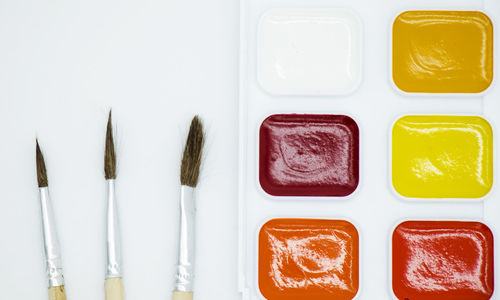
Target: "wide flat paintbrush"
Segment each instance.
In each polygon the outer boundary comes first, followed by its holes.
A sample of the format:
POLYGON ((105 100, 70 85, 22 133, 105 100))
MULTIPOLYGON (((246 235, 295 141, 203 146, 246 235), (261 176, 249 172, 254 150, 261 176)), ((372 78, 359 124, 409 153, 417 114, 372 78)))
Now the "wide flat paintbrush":
POLYGON ((107 185, 107 261, 105 281, 105 300, 123 300, 124 296, 122 277, 121 254, 121 247, 119 227, 117 205, 115 194, 116 164, 116 157, 112 130, 111 117, 111 112, 110 110, 107 125, 105 143, 104 168, 107 185))
POLYGON ((193 299, 194 261, 195 239, 195 189, 198 183, 204 140, 204 136, 202 124, 197 115, 192 120, 183 154, 181 165, 180 179, 181 185, 180 212, 179 243, 179 249, 176 279, 172 300, 189 300, 193 299))
POLYGON ((42 153, 39 146, 38 140, 36 140, 36 159, 37 175, 41 207, 43 234, 44 252, 48 279, 49 293, 49 300, 66 300, 66 295, 64 285, 64 279, 62 269, 61 254, 56 229, 55 222, 48 190, 48 181, 45 163, 42 153))

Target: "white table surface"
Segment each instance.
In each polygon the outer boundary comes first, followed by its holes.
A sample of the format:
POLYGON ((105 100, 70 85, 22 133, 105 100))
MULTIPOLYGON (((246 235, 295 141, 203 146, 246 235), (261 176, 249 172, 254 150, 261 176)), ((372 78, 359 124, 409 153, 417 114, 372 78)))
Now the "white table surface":
POLYGON ((103 176, 103 145, 108 108, 113 108, 118 158, 117 192, 119 199, 123 237, 124 278, 126 299, 169 299, 173 285, 178 222, 179 166, 182 147, 191 117, 198 112, 204 119, 208 136, 198 200, 198 230, 195 299, 237 299, 237 112, 238 56, 238 0, 100 0, 70 1, 0 0, 0 223, 0 299, 47 299, 47 290, 43 256, 35 164, 35 136, 39 138, 47 164, 51 194, 61 242, 68 300, 104 299, 105 229, 105 184, 103 176))

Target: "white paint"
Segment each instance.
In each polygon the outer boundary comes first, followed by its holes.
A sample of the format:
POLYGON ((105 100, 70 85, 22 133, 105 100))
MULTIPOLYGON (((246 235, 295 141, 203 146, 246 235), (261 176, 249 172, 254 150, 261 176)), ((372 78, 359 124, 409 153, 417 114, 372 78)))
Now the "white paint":
POLYGON ((325 95, 346 94, 352 92, 359 84, 361 76, 361 25, 357 17, 351 12, 341 9, 282 9, 268 11, 261 19, 259 27, 258 46, 258 79, 262 87, 271 94, 299 95, 325 95))

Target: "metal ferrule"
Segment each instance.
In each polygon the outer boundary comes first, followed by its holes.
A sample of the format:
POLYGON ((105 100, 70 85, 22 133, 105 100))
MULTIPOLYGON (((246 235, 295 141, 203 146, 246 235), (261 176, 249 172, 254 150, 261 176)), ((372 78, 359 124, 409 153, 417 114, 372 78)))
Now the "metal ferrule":
POLYGON ((195 188, 183 185, 181 186, 180 209, 179 243, 178 263, 176 270, 175 290, 189 292, 193 291, 194 273, 195 240, 195 188))
POLYGON ((62 269, 61 253, 55 225, 54 216, 49 196, 48 187, 39 188, 41 208, 42 218, 43 238, 44 250, 49 287, 64 286, 64 279, 62 269))
POLYGON ((122 277, 121 247, 117 206, 117 203, 115 193, 115 179, 108 179, 107 182, 107 257, 106 274, 106 278, 111 278, 122 277))

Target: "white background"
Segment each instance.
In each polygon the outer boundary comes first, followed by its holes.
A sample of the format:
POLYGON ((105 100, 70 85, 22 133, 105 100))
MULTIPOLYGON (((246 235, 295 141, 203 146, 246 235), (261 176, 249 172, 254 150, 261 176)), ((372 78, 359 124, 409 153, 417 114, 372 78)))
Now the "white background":
POLYGON ((113 108, 118 160, 117 188, 123 236, 124 280, 126 299, 169 299, 173 285, 178 221, 179 163, 182 147, 191 117, 198 112, 204 120, 208 137, 198 197, 198 240, 195 294, 196 299, 237 299, 237 169, 238 0, 100 0, 70 1, 0 0, 0 299, 47 299, 47 287, 43 258, 35 164, 35 136, 39 138, 47 164, 50 188, 62 250, 68 299, 104 299, 105 229, 105 186, 103 170, 104 135, 108 108, 113 108))

